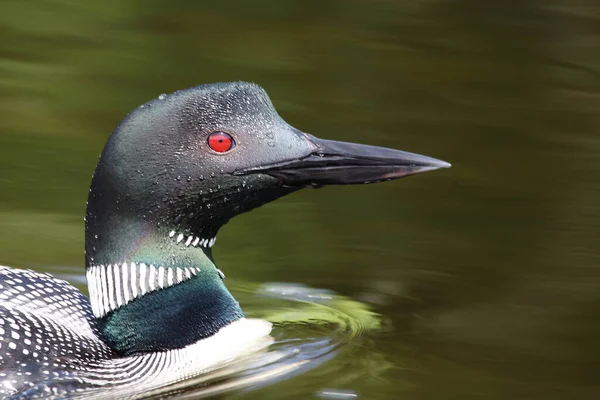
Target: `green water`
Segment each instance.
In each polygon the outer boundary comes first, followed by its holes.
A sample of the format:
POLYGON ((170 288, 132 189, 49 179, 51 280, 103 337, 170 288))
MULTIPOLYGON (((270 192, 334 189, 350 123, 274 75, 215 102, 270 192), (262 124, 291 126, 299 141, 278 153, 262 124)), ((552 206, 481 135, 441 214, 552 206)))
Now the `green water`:
POLYGON ((339 392, 336 398, 395 399, 599 399, 600 321, 600 6, 593 0, 279 1, 234 2, 109 0, 104 2, 7 0, 0 3, 0 264, 32 268, 66 277, 83 289, 83 216, 90 177, 106 137, 129 110, 158 95, 209 81, 252 80, 265 87, 282 116, 295 127, 322 137, 394 147, 451 161, 453 168, 386 184, 301 191, 236 219, 222 229, 214 254, 249 315, 278 318, 299 308, 260 296, 261 284, 285 282, 326 290, 379 315, 366 329, 351 327, 345 340, 334 327, 280 324, 273 334, 283 342, 314 337, 337 338, 335 351, 318 351, 329 355, 305 370, 258 387, 223 393, 224 398, 285 399, 327 398, 329 389, 339 392))

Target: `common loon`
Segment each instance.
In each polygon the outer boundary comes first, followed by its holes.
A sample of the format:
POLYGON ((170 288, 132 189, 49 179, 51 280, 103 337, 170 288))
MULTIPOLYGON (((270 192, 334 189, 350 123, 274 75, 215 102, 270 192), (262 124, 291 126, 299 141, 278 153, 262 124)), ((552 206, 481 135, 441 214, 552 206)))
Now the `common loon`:
POLYGON ((218 230, 231 218, 304 187, 317 187, 325 185, 374 183, 450 166, 447 162, 416 154, 378 147, 320 139, 291 127, 278 115, 265 91, 255 83, 235 82, 202 85, 168 95, 162 95, 131 112, 112 133, 100 157, 90 186, 85 221, 85 257, 89 299, 67 282, 43 273, 0 266, 0 396, 11 399, 61 397, 130 385, 145 389, 159 387, 191 377, 253 349, 270 334, 271 325, 264 320, 246 319, 240 307, 223 283, 224 275, 216 266, 211 252, 218 230))

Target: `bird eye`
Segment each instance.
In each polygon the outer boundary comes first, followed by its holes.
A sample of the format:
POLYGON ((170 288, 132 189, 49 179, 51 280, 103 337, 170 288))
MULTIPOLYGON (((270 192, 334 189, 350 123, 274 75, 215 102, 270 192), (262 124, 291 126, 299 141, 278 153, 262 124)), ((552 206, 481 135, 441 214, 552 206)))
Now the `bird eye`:
POLYGON ((208 136, 208 145, 213 151, 221 153, 229 151, 235 147, 235 142, 231 135, 227 133, 223 132, 214 132, 208 136))

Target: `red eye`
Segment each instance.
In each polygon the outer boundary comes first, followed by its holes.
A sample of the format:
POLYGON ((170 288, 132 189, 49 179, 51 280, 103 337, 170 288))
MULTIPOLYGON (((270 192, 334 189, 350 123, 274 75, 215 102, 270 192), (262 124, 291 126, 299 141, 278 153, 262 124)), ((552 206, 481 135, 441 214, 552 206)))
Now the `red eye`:
POLYGON ((215 132, 210 134, 208 138, 208 145, 213 151, 221 153, 226 152, 230 150, 235 147, 235 142, 231 135, 224 132, 215 132))

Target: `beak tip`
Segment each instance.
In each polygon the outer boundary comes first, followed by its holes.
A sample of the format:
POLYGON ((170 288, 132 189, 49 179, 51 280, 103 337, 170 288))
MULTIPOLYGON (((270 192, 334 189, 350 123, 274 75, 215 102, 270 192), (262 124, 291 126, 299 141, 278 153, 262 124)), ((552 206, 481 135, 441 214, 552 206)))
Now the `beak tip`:
POLYGON ((449 168, 452 166, 451 163, 441 160, 434 158, 427 157, 427 161, 426 164, 428 164, 431 168, 436 169, 449 168))

